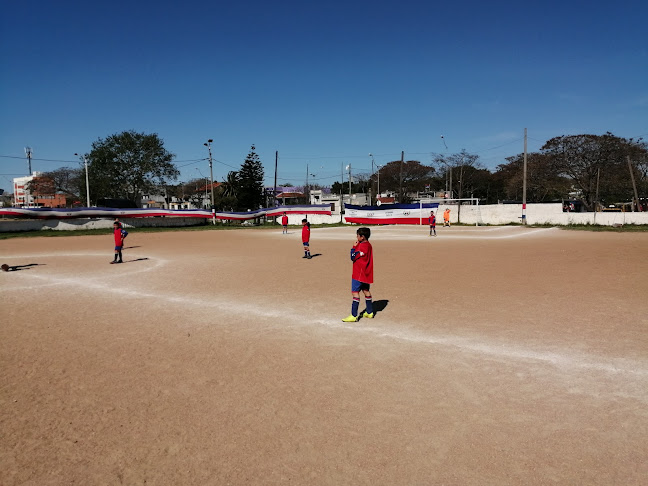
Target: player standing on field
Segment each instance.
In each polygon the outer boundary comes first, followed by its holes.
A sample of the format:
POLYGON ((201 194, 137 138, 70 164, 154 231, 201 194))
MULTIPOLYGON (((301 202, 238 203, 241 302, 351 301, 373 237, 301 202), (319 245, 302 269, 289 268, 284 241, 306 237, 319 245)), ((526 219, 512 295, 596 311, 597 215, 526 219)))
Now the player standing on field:
POLYGON ((114 252, 114 259, 110 264, 123 263, 122 256, 122 251, 124 243, 124 240, 128 234, 122 227, 118 221, 113 222, 113 231, 115 247, 114 252))
POLYGON ((431 236, 434 234, 435 238, 437 236, 436 233, 436 217, 433 211, 430 212, 429 221, 430 232, 429 236, 431 236))
POLYGON ((372 298, 370 290, 370 284, 373 283, 373 253, 372 246, 368 241, 371 233, 370 228, 362 227, 357 230, 357 239, 350 253, 351 259, 353 263, 352 276, 352 304, 351 315, 341 320, 344 322, 358 322, 360 296, 358 292, 362 291, 365 297, 366 309, 362 316, 364 318, 374 318, 372 298))
POLYGON ((284 212, 282 218, 281 223, 282 221, 283 233, 281 234, 287 234, 288 230, 288 218, 286 214, 286 212, 284 212))
POLYGON ((311 259, 311 255, 309 246, 310 234, 310 224, 307 219, 303 219, 302 222, 303 226, 302 231, 302 240, 305 254, 304 254, 303 258, 311 259))

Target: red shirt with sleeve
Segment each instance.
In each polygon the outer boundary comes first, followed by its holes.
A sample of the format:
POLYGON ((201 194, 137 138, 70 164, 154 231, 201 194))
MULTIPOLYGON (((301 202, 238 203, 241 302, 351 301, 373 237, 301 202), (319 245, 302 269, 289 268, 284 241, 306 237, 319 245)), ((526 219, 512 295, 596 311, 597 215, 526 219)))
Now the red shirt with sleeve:
POLYGON ((373 283, 373 254, 372 245, 367 241, 363 241, 355 246, 356 256, 353 262, 352 279, 357 280, 361 282, 370 284, 373 283))
POLYGON ((287 226, 288 224, 288 219, 287 215, 283 215, 282 218, 282 224, 283 226, 287 226))
POLYGON ((117 227, 119 228, 114 228, 114 238, 115 246, 123 246, 123 240, 127 234, 121 227, 117 227))
POLYGON ((302 242, 305 243, 309 242, 310 238, 310 227, 306 224, 304 224, 302 230, 302 242))
POLYGON ((431 226, 435 226, 436 222, 436 218, 435 215, 431 215, 429 218, 429 225, 431 226))

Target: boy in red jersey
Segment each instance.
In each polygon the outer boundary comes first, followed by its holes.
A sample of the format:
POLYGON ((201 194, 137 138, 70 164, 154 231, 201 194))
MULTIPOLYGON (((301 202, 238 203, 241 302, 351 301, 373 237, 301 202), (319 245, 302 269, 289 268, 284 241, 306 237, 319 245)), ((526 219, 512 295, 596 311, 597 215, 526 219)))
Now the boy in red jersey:
POLYGON ((433 211, 430 212, 429 220, 430 232, 429 236, 431 236, 434 234, 435 238, 436 236, 436 217, 433 211))
POLYGON ((114 259, 110 264, 123 263, 122 256, 122 251, 124 240, 128 234, 125 230, 123 230, 121 225, 117 220, 113 224, 113 233, 114 237, 115 249, 114 259))
POLYGON ((286 214, 284 211, 281 222, 283 229, 283 233, 281 234, 287 234, 288 226, 288 218, 286 214))
POLYGON ((309 244, 310 236, 310 224, 307 219, 303 219, 302 222, 303 226, 302 231, 302 240, 305 254, 304 254, 303 258, 311 259, 309 244))
POLYGON ((357 230, 357 239, 350 253, 353 264, 352 277, 352 306, 351 315, 341 320, 344 322, 358 322, 359 305, 360 299, 359 292, 362 291, 365 297, 366 309, 362 316, 364 318, 373 318, 372 297, 370 290, 370 284, 373 283, 373 253, 372 246, 368 241, 371 233, 370 228, 362 227, 357 230))

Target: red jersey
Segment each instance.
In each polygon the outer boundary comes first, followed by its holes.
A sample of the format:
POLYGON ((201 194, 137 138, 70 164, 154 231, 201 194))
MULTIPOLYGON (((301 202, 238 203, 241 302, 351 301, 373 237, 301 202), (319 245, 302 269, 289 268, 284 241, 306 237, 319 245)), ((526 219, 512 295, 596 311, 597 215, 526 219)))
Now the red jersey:
POLYGON ((304 224, 302 230, 302 242, 305 243, 309 242, 310 238, 310 227, 307 225, 309 224, 304 224))
POLYGON ((283 216, 281 221, 283 226, 287 226, 288 224, 288 219, 287 215, 285 215, 283 216))
POLYGON ((128 233, 120 227, 118 228, 114 228, 114 238, 115 246, 123 246, 123 240, 127 235, 128 233))
POLYGON ((435 215, 431 215, 429 218, 429 225, 431 226, 435 226, 436 222, 436 218, 435 215))
POLYGON ((357 280, 361 282, 370 284, 373 283, 373 254, 372 245, 367 241, 363 241, 354 247, 355 253, 355 257, 353 257, 353 262, 352 279, 357 280))

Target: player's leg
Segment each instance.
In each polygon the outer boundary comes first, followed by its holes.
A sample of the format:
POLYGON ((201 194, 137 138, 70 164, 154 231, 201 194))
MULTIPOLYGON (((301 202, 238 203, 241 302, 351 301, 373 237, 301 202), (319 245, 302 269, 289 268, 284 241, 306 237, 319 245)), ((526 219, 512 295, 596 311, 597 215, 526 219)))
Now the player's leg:
POLYGON ((344 322, 355 322, 358 320, 359 306, 359 293, 361 285, 359 281, 352 279, 352 301, 351 314, 347 317, 341 320, 344 322))
POLYGON ((366 309, 362 316, 365 318, 374 318, 373 308, 372 295, 370 289, 370 284, 363 284, 362 290, 364 294, 365 299, 366 309))

